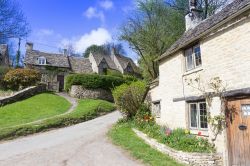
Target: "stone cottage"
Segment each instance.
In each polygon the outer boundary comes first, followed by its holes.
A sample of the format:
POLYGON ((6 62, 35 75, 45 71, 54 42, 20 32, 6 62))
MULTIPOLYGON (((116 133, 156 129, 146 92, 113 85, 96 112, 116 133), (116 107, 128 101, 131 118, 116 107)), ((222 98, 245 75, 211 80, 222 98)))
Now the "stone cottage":
POLYGON ((8 46, 7 44, 0 44, 0 66, 9 66, 10 65, 9 61, 8 46))
POLYGON ((115 50, 112 51, 111 55, 105 55, 93 53, 90 53, 89 58, 77 57, 65 55, 67 51, 65 49, 63 54, 46 53, 33 49, 33 43, 26 43, 26 54, 24 62, 26 68, 34 68, 42 72, 42 82, 48 83, 48 88, 57 91, 63 90, 64 86, 64 78, 67 74, 72 73, 90 73, 105 74, 109 68, 109 70, 115 70, 121 72, 122 74, 139 75, 139 68, 135 64, 132 59, 115 53, 115 50))
POLYGON ((218 153, 222 155, 224 165, 231 166, 233 165, 250 166, 250 68, 250 0, 234 0, 233 2, 214 15, 204 20, 200 19, 199 12, 196 8, 195 3, 191 6, 191 11, 186 17, 186 32, 158 59, 159 63, 159 78, 153 82, 150 92, 152 103, 152 110, 156 117, 157 122, 163 125, 167 125, 171 128, 185 128, 190 130, 194 135, 199 133, 203 136, 214 142, 218 153), (210 123, 208 123, 208 112, 213 117, 222 115, 227 122, 225 128, 221 131, 217 137, 210 123), (220 84, 225 88, 221 93, 225 101, 220 97, 208 86, 212 79, 217 77, 221 80, 220 84), (213 94, 211 97, 212 101, 208 103, 202 89, 213 94), (222 111, 223 102, 226 106, 225 111, 222 111))

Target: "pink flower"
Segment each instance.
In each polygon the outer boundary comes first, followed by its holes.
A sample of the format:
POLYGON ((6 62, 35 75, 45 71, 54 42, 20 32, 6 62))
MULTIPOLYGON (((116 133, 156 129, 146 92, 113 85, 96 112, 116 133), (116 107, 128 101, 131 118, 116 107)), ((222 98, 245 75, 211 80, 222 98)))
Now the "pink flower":
POLYGON ((198 136, 201 136, 202 134, 200 130, 198 133, 198 136))
POLYGON ((172 129, 166 129, 166 133, 165 131, 166 136, 170 136, 172 131, 170 130, 172 129))

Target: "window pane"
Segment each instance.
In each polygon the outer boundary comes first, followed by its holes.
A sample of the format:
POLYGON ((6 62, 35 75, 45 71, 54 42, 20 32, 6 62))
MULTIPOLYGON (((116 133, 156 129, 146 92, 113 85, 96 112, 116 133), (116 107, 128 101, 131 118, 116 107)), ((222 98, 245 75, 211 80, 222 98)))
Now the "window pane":
POLYGON ((207 116, 206 103, 201 103, 199 104, 200 110, 200 127, 203 128, 207 128, 208 126, 207 120, 207 116))
POLYGON ((198 127, 197 122, 197 105, 195 104, 190 104, 190 116, 191 120, 190 118, 191 123, 191 127, 196 128, 198 127))
POLYGON ((194 48, 195 62, 196 66, 200 66, 202 63, 201 57, 200 46, 195 46, 194 48))
POLYGON ((185 51, 186 63, 187 70, 193 69, 194 66, 193 61, 192 53, 192 49, 189 49, 185 51))

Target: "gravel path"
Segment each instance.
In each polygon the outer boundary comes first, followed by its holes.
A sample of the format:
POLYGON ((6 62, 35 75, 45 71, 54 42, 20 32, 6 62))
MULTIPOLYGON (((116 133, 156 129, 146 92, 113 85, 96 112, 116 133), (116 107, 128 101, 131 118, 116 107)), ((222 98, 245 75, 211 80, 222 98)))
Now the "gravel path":
POLYGON ((134 166, 141 165, 141 163, 132 159, 122 150, 114 145, 107 139, 106 134, 108 130, 121 116, 117 111, 84 123, 61 129, 55 130, 10 141, 4 142, 0 144, 0 165, 3 166, 134 166))
POLYGON ((66 93, 64 92, 60 92, 62 93, 56 93, 57 95, 62 97, 69 101, 71 104, 71 105, 70 109, 66 112, 63 114, 67 114, 73 111, 74 111, 77 106, 78 102, 78 99, 71 97, 66 93))

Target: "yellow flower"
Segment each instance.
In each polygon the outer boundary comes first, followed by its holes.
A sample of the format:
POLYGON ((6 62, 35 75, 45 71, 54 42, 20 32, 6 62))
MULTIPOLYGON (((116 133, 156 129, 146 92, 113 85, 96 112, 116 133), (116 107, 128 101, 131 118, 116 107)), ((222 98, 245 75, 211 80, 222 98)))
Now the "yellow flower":
POLYGON ((190 131, 186 129, 185 132, 185 134, 189 134, 190 132, 190 131))

